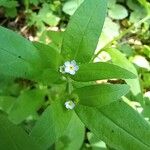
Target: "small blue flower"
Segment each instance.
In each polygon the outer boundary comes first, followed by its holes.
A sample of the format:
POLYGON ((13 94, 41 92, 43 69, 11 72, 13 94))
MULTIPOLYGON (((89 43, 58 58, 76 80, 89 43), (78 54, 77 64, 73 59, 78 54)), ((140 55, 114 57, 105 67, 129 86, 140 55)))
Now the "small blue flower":
POLYGON ((75 105, 76 104, 72 101, 70 100, 65 102, 65 107, 69 110, 70 110, 74 109, 75 105))
POLYGON ((76 71, 78 71, 79 67, 76 63, 75 59, 74 61, 73 59, 70 63, 70 61, 66 61, 63 66, 60 66, 60 72, 64 74, 65 73, 72 74, 70 75, 75 75, 76 71))

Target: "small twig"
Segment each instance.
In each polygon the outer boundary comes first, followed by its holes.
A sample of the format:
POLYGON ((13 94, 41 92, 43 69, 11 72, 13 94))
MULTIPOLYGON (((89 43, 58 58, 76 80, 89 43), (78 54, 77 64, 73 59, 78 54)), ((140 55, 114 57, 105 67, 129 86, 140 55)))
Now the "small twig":
POLYGON ((21 28, 20 33, 24 33, 24 32, 28 27, 29 26, 25 26, 21 28))

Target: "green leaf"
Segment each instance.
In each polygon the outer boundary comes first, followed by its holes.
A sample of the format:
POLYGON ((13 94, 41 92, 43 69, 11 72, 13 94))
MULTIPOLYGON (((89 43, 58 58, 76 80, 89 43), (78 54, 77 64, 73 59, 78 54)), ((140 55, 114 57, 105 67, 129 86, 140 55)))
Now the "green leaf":
POLYGON ((75 113, 73 113, 73 115, 68 125, 66 130, 65 131, 64 135, 60 138, 59 139, 57 143, 55 145, 55 149, 58 150, 63 150, 61 149, 70 150, 78 150, 80 149, 82 145, 84 140, 85 128, 83 124, 75 113))
POLYGON ((79 98, 79 104, 80 104, 93 107, 101 107, 105 105, 107 105, 121 98, 121 97, 129 92, 129 86, 125 84, 124 85, 118 84, 115 85, 111 84, 99 84, 101 85, 96 85, 88 86, 81 88, 78 89, 74 91, 74 92, 78 94, 79 98))
POLYGON ((72 115, 72 111, 69 111, 65 109, 64 104, 62 104, 62 98, 60 103, 60 101, 57 101, 52 104, 46 109, 39 120, 36 124, 31 133, 31 136, 35 138, 36 142, 41 145, 42 148, 43 146, 43 149, 46 149, 52 145, 57 139, 63 135, 65 130, 67 127, 72 115))
MULTIPOLYGON (((53 14, 53 13, 51 9, 49 4, 47 3, 43 3, 43 5, 38 14, 39 21, 40 20, 41 20, 47 24, 51 26, 57 26, 58 22, 59 24, 60 18, 53 14)), ((38 23, 38 20, 37 21, 38 23)))
POLYGON ((126 8, 123 6, 118 4, 114 4, 116 5, 112 5, 114 6, 110 8, 108 12, 109 16, 114 19, 118 19, 117 20, 126 18, 128 16, 128 12, 126 8))
POLYGON ((54 31, 46 31, 47 38, 49 38, 52 42, 53 43, 58 47, 56 48, 61 48, 63 37, 63 32, 58 31, 60 32, 56 31, 58 32, 54 31))
POLYGON ((135 100, 138 99, 136 100, 141 101, 142 97, 140 93, 141 93, 141 89, 139 79, 138 74, 135 68, 124 55, 125 54, 123 54, 119 51, 117 49, 111 48, 112 49, 107 49, 107 51, 111 56, 113 64, 117 65, 131 72, 136 75, 136 78, 134 79, 127 79, 125 80, 130 87, 131 87, 131 91, 134 96, 137 96, 133 99, 135 100))
POLYGON ((23 131, 23 129, 11 123, 4 115, 0 114, 0 149, 3 150, 32 150, 30 149, 35 150, 42 150, 39 146, 41 145, 37 145, 35 141, 24 132, 26 131, 23 131))
POLYGON ((12 8, 17 7, 18 3, 16 0, 0 0, 0 6, 2 6, 8 8, 12 8))
POLYGON ((81 5, 77 11, 76 11, 72 17, 70 22, 64 34, 64 36, 62 46, 62 54, 66 59, 75 60, 78 62, 84 63, 85 62, 89 62, 96 48, 100 35, 104 22, 106 11, 107 5, 106 7, 107 1, 108 0, 85 0, 81 5))
POLYGON ((37 89, 34 90, 26 91, 23 93, 17 98, 16 103, 15 103, 10 111, 9 116, 9 118, 13 123, 18 124, 22 122, 24 120, 29 116, 36 112, 40 107, 44 101, 45 91, 37 89))
POLYGON ((41 58, 42 67, 45 68, 53 69, 57 71, 57 70, 60 65, 60 61, 61 63, 62 58, 57 50, 45 44, 40 43, 36 42, 35 41, 34 45, 37 49, 41 58))
POLYGON ((15 8, 6 8, 5 11, 5 15, 6 17, 10 17, 13 18, 17 16, 17 9, 15 8))
POLYGON ((60 54, 62 42, 63 36, 63 32, 59 31, 53 31, 51 30, 47 31, 48 30, 44 31, 43 32, 40 36, 39 39, 40 42, 48 44, 48 45, 54 49, 56 49, 60 54))
POLYGON ((43 70, 41 72, 35 79, 37 79, 35 80, 44 84, 44 85, 48 85, 52 83, 54 83, 61 77, 59 73, 58 74, 58 69, 60 65, 61 60, 62 62, 62 56, 61 58, 60 54, 56 51, 57 50, 47 45, 40 43, 37 42, 35 43, 34 44, 38 51, 40 55, 42 62, 41 60, 43 70))
POLYGON ((80 5, 84 0, 70 0, 66 2, 63 6, 63 10, 66 14, 73 15, 74 13, 80 5))
POLYGON ((40 58, 38 53, 35 47, 28 41, 19 35, 12 31, 4 28, 2 27, 0 27, 0 50, 0 74, 7 76, 20 77, 31 79, 38 73, 41 68, 40 67, 40 58))
POLYGON ((130 79, 137 77, 134 74, 127 70, 120 67, 119 66, 108 63, 105 63, 101 62, 99 63, 95 63, 83 64, 79 66, 79 70, 76 72, 75 76, 72 77, 73 79, 77 81, 81 81, 85 82, 88 81, 92 81, 104 79, 115 79, 113 78, 122 79, 127 79, 132 78, 130 79))
POLYGON ((150 124, 146 121, 134 110, 129 106, 122 101, 118 101, 106 106, 102 107, 99 109, 94 108, 81 105, 80 104, 77 108, 76 106, 76 111, 79 117, 84 123, 93 133, 107 144, 112 147, 119 150, 149 150, 150 148, 150 140, 149 142, 150 136, 150 124))

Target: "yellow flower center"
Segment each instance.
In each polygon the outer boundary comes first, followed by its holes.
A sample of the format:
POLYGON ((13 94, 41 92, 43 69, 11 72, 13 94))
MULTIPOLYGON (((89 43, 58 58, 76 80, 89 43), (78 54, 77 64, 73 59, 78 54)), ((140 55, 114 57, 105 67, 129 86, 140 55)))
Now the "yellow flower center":
POLYGON ((70 70, 74 70, 74 66, 70 66, 70 70))

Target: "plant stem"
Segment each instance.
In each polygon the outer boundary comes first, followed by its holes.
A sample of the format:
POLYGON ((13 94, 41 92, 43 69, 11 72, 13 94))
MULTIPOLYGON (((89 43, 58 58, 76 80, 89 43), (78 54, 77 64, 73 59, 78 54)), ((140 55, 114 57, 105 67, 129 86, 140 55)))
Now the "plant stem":
POLYGON ((113 43, 116 41, 120 40, 121 39, 127 34, 134 28, 139 26, 143 23, 149 19, 150 19, 150 15, 147 16, 143 18, 143 19, 138 22, 134 24, 124 31, 118 36, 116 37, 111 41, 107 44, 94 55, 91 61, 93 61, 100 53, 102 49, 104 49, 109 48, 112 44, 113 43))
POLYGON ((71 80, 68 76, 67 79, 67 83, 66 90, 69 96, 70 95, 71 95, 73 89, 71 80))

